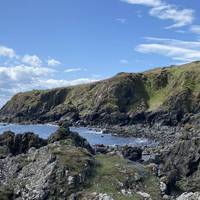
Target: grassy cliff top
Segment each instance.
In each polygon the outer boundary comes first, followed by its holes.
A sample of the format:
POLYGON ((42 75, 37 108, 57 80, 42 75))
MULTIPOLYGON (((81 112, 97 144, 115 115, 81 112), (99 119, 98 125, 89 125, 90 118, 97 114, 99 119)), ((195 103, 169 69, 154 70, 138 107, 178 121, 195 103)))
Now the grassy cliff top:
POLYGON ((145 111, 168 110, 168 108, 177 108, 179 101, 183 102, 183 110, 189 112, 193 112, 199 101, 200 95, 200 62, 197 61, 186 65, 158 68, 141 73, 120 73, 111 78, 93 83, 81 85, 59 88, 48 90, 37 90, 16 94, 0 111, 0 116, 5 115, 9 116, 15 114, 45 115, 48 113, 48 115, 59 114, 62 116, 70 112, 78 112, 79 117, 85 116, 95 112, 100 113, 125 113, 129 115, 145 111))

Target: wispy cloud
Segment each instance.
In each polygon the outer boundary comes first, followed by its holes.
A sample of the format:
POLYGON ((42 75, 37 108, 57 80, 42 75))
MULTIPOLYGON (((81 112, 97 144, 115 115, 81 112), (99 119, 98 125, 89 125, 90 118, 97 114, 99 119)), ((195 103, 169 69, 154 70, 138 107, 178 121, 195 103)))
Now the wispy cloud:
POLYGON ((143 17, 142 14, 141 10, 137 10, 139 11, 136 11, 136 15, 138 18, 142 18, 143 17))
POLYGON ((14 50, 10 48, 4 46, 0 46, 0 56, 2 56, 12 58, 16 57, 16 54, 14 50))
POLYGON ((158 54, 169 57, 174 60, 176 60, 184 62, 189 62, 197 60, 200 60, 200 42, 196 41, 186 41, 170 39, 163 38, 159 38, 147 37, 146 39, 148 43, 139 45, 134 49, 138 52, 143 53, 147 53, 158 54))
POLYGON ((190 31, 196 34, 200 34, 200 25, 193 25, 192 27, 191 25, 190 31))
POLYGON ((70 69, 66 69, 65 72, 66 73, 74 72, 83 70, 80 68, 68 68, 70 69))
POLYGON ((52 66, 50 67, 56 66, 61 64, 61 62, 55 59, 48 59, 47 62, 48 66, 52 66))
MULTIPOLYGON (((16 54, 15 50, 4 46, 0 46, 0 55, 6 58, 4 64, 0 64, 0 107, 10 98, 16 93, 34 89, 46 89, 65 86, 73 85, 93 82, 98 80, 92 76, 83 77, 72 80, 66 80, 63 78, 59 78, 58 73, 59 69, 55 69, 51 67, 62 63, 59 61, 54 59, 50 59, 45 62, 41 60, 39 56, 26 54, 21 56, 16 54), (42 65, 46 63, 47 67, 42 65)), ((87 69, 75 68, 66 69, 66 72, 73 72, 87 69)))
POLYGON ((91 83, 97 81, 98 81, 98 79, 90 78, 80 78, 72 80, 68 81, 70 80, 54 79, 40 80, 39 83, 40 88, 42 85, 43 87, 44 88, 52 88, 66 86, 70 86, 82 84, 91 83))
POLYGON ((122 59, 121 58, 120 63, 125 64, 129 63, 128 62, 128 60, 124 59, 122 59))
POLYGON ((125 18, 116 18, 117 21, 123 24, 127 23, 127 19, 125 18))
POLYGON ((179 8, 175 5, 167 3, 166 1, 158 0, 122 0, 120 1, 125 2, 131 4, 141 5, 145 6, 150 7, 149 15, 150 13, 150 15, 158 18, 164 20, 170 20, 174 21, 174 24, 166 27, 167 29, 172 28, 176 28, 192 24, 192 23, 194 19, 194 10, 192 9, 183 9, 179 8))

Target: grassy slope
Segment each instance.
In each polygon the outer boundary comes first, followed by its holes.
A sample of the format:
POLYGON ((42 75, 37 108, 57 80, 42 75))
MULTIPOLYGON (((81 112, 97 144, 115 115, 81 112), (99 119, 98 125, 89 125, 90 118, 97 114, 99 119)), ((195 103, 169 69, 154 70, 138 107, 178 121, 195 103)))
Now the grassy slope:
POLYGON ((131 113, 148 110, 151 111, 157 110, 164 105, 167 105, 168 98, 179 95, 183 91, 189 88, 194 99, 198 96, 200 89, 200 62, 194 62, 178 67, 179 66, 164 68, 159 68, 139 74, 122 73, 112 78, 102 81, 90 84, 76 86, 43 91, 39 91, 35 90, 31 92, 20 93, 7 103, 0 112, 0 115, 12 114, 20 112, 28 114, 29 113, 38 113, 38 114, 50 112, 51 113, 64 113, 68 110, 73 109, 78 109, 80 115, 83 116, 93 112, 94 111, 103 111, 107 113, 120 112, 131 113))
MULTIPOLYGON (((148 92, 149 96, 149 102, 148 100, 149 110, 153 110, 156 109, 164 103, 170 95, 173 95, 187 88, 191 89, 194 95, 200 91, 200 63, 196 62, 188 64, 187 64, 180 67, 173 67, 164 69, 165 71, 169 73, 169 78, 168 83, 165 87, 158 89, 156 89, 149 84, 146 84, 146 88, 148 92)), ((154 80, 155 78, 163 69, 157 69, 150 72, 147 72, 146 75, 150 77, 150 81, 154 80)))
POLYGON ((110 196, 117 200, 139 200, 143 199, 137 194, 136 195, 136 190, 148 193, 151 195, 152 199, 157 199, 157 200, 161 199, 160 194, 159 186, 159 182, 156 177, 150 175, 148 171, 141 165, 137 163, 133 164, 133 163, 117 156, 103 155, 99 155, 96 157, 98 164, 94 176, 90 181, 89 188, 85 189, 84 193, 91 193, 95 192, 100 193, 106 193, 110 196), (130 180, 131 186, 134 191, 132 196, 126 196, 121 194, 119 183, 125 184, 129 178, 130 180), (132 178, 136 175, 142 177, 141 181, 137 182, 132 178), (137 189, 136 185, 140 185, 139 188, 137 189))

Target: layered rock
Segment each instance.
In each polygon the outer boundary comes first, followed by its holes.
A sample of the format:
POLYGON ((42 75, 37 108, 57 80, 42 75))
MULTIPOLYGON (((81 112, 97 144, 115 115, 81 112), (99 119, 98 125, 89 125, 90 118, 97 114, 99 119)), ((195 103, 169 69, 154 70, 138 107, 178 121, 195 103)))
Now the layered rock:
POLYGON ((170 148, 163 152, 161 158, 162 162, 160 166, 161 171, 160 175, 165 177, 164 179, 166 182, 168 186, 169 191, 175 190, 178 192, 189 192, 194 191, 192 192, 200 191, 200 139, 200 135, 197 134, 196 136, 193 134, 189 134, 187 133, 183 135, 182 139, 181 139, 171 146, 170 148))

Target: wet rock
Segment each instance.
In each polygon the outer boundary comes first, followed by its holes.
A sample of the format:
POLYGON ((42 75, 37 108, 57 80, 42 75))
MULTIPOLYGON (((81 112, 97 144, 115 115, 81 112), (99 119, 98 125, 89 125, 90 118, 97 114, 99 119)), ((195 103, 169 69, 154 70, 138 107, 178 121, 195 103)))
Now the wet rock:
POLYGON ((122 155, 125 156, 123 157, 133 161, 137 161, 141 159, 142 157, 142 150, 140 148, 136 147, 125 146, 122 151, 122 155))

